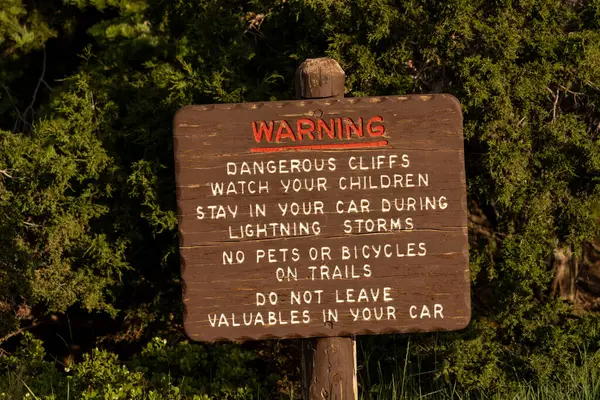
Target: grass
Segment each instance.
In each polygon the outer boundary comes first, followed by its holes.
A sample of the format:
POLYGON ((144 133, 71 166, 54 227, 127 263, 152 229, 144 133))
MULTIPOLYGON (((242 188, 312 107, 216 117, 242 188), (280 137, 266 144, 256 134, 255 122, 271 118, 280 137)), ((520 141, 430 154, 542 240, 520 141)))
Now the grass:
POLYGON ((373 364, 372 350, 367 346, 361 348, 363 359, 362 367, 359 371, 359 400, 572 400, 600 400, 600 352, 592 355, 582 354, 584 362, 580 365, 570 365, 559 378, 543 382, 515 382, 512 388, 507 388, 501 392, 492 392, 477 388, 467 392, 463 389, 459 390, 456 385, 444 381, 440 376, 440 371, 436 369, 427 369, 421 364, 420 359, 416 356, 416 363, 411 364, 411 343, 409 339, 402 359, 389 359, 385 363, 379 358, 373 364))
MULTIPOLYGON (((420 356, 422 348, 416 348, 409 338, 399 346, 396 341, 384 341, 376 337, 363 337, 358 340, 360 364, 358 374, 360 400, 544 400, 600 400, 600 352, 591 354, 582 352, 578 358, 584 361, 579 365, 571 364, 556 379, 543 382, 515 381, 510 382, 511 386, 495 392, 478 388, 468 391, 454 383, 445 381, 442 377, 441 368, 441 360, 437 358, 434 349, 433 362, 424 363, 425 356, 420 356)), ((45 362, 35 367, 35 363, 27 366, 23 365, 19 370, 8 370, 0 371, 0 399, 12 400, 28 398, 49 400, 79 398, 71 392, 71 382, 68 378, 55 388, 57 375, 55 379, 43 376, 49 372, 50 364, 45 362), (45 384, 40 385, 39 378, 44 380, 45 384), (36 384, 34 389, 32 383, 36 384)), ((190 390, 185 395, 171 385, 170 374, 168 385, 164 386, 160 396, 147 380, 148 376, 141 380, 121 379, 116 380, 108 387, 95 385, 96 395, 89 398, 130 398, 126 397, 106 397, 108 390, 114 395, 138 385, 136 399, 193 399, 190 390)), ((217 394, 214 399, 226 398, 238 400, 286 398, 295 400, 299 398, 297 393, 290 392, 282 397, 265 396, 261 388, 247 392, 244 388, 234 388, 232 392, 217 394)), ((119 371, 115 368, 103 369, 102 374, 111 374, 119 371)), ((195 399, 209 398, 200 396, 195 399)))

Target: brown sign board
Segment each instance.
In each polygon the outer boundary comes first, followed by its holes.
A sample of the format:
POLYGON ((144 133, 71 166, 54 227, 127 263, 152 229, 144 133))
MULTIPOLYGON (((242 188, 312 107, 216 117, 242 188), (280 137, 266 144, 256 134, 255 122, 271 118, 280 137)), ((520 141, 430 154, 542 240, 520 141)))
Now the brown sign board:
POLYGON ((336 336, 453 330, 464 328, 470 320, 470 295, 468 257, 466 193, 461 106, 451 95, 416 95, 191 106, 180 109, 174 119, 174 133, 178 210, 186 332, 192 339, 201 341, 336 336))

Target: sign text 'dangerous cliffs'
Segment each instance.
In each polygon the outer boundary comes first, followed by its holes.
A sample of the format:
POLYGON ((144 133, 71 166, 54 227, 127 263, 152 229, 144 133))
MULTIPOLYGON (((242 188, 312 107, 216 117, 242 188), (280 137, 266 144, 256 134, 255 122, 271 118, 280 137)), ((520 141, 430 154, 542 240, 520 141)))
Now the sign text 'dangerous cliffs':
POLYGON ((448 330, 464 328, 470 318, 466 194, 463 153, 462 117, 459 103, 449 95, 389 97, 192 106, 182 108, 175 117, 174 128, 180 246, 186 312, 185 329, 194 340, 232 340, 448 330))

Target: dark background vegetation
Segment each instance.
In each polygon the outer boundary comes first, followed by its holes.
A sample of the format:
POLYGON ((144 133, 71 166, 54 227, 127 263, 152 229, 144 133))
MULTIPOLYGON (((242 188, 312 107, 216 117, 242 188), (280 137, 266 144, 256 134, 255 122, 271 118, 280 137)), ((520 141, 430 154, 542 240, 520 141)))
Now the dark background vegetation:
POLYGON ((326 55, 338 60, 346 73, 346 96, 389 95, 444 92, 457 96, 463 105, 469 209, 473 320, 466 330, 454 333, 359 338, 359 377, 362 396, 386 397, 381 387, 423 371, 422 392, 449 390, 475 395, 512 393, 525 381, 537 387, 561 380, 567 370, 599 371, 600 319, 597 314, 600 279, 594 268, 598 255, 600 188, 600 1, 534 0, 344 0, 0 0, 0 400, 33 396, 40 398, 292 398, 298 394, 298 342, 280 341, 210 345, 187 342, 183 333, 172 148, 172 119, 176 109, 189 104, 293 99, 293 73, 302 60, 326 55))

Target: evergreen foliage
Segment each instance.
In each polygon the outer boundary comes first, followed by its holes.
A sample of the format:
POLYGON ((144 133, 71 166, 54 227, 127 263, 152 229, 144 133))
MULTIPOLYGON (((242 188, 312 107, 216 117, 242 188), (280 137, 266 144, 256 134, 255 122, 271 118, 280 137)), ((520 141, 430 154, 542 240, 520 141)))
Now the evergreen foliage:
MULTIPOLYGON (((417 360, 436 369, 438 379, 465 390, 508 393, 523 381, 550 382, 570 365, 598 365, 600 318, 594 313, 575 315, 571 304, 552 294, 553 271, 548 264, 557 245, 580 251, 582 244, 600 236, 600 1, 540 0, 345 0, 175 0, 54 0, 48 1, 0 0, 0 367, 0 397, 32 395, 63 399, 67 389, 74 398, 188 398, 205 394, 219 398, 249 398, 261 392, 275 394, 296 372, 270 342, 261 344, 262 364, 289 366, 278 379, 256 369, 251 351, 230 345, 207 346, 182 342, 179 261, 177 247, 171 118, 179 107, 189 104, 292 99, 294 71, 303 59, 327 55, 338 60, 346 73, 346 96, 444 92, 456 95, 463 104, 468 193, 471 214, 470 249, 474 321, 463 332, 414 336, 409 363, 417 360), (63 357, 66 351, 76 352, 73 364, 49 361, 51 356, 63 357), (66 348, 48 339, 71 330, 66 348), (41 341, 23 334, 24 330, 46 339, 41 341), (169 338, 169 346, 164 344, 157 336, 169 338)), ((381 364, 405 357, 406 337, 361 338, 381 364)))

